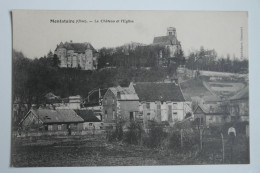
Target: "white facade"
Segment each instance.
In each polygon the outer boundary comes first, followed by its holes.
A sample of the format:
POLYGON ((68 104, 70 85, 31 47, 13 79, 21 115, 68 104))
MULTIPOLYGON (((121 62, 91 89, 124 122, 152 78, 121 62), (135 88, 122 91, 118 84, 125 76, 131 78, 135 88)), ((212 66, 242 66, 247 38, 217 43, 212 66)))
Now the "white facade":
POLYGON ((170 124, 174 124, 175 122, 182 121, 185 117, 188 112, 190 112, 192 115, 191 103, 189 102, 171 102, 173 101, 161 102, 158 101, 154 102, 141 102, 139 105, 139 109, 141 114, 142 114, 144 122, 146 122, 150 120, 154 120, 158 122, 164 121, 168 121, 170 124))

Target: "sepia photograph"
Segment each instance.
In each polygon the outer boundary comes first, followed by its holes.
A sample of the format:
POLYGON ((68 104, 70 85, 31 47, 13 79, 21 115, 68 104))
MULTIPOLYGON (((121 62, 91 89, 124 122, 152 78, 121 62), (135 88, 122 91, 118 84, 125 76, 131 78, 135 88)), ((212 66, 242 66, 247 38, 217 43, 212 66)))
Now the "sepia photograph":
POLYGON ((12 10, 12 53, 11 142, 10 167, 73 167, 118 166, 199 165, 227 165, 250 164, 249 71, 248 30, 248 11, 173 11, 97 10, 12 10))

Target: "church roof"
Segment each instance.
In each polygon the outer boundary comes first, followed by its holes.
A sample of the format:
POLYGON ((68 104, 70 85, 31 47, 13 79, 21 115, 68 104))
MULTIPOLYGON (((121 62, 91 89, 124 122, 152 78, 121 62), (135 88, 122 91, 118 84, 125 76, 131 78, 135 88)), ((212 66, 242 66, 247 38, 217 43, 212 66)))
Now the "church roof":
POLYGON ((168 45, 180 45, 180 43, 174 35, 170 35, 168 36, 164 36, 154 37, 153 44, 168 45))

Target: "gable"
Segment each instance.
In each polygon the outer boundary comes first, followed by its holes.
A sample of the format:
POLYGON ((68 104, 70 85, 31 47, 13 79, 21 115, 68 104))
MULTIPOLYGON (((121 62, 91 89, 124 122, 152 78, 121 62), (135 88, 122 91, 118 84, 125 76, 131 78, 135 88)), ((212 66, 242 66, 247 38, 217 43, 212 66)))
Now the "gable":
POLYGON ((31 111, 30 111, 25 118, 21 123, 22 123, 22 126, 31 126, 35 125, 42 124, 42 122, 39 118, 38 116, 34 115, 35 114, 31 111))

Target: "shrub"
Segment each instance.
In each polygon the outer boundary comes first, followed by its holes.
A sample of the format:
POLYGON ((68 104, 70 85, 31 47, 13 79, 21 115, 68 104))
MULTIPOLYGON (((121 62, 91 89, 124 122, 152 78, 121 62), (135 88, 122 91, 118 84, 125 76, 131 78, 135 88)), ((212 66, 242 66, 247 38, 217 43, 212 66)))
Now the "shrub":
POLYGON ((154 122, 154 123, 151 124, 151 127, 147 137, 145 137, 143 141, 144 141, 144 145, 151 148, 156 148, 160 147, 167 135, 167 133, 163 131, 163 129, 162 125, 159 124, 154 122))
POLYGON ((124 137, 124 141, 128 143, 129 144, 136 144, 140 143, 142 132, 142 128, 140 124, 134 121, 131 121, 131 122, 127 128, 128 130, 125 132, 124 137))
POLYGON ((112 130, 107 130, 107 137, 108 141, 121 141, 123 138, 123 131, 122 124, 120 123, 116 125, 116 129, 114 131, 112 130))

